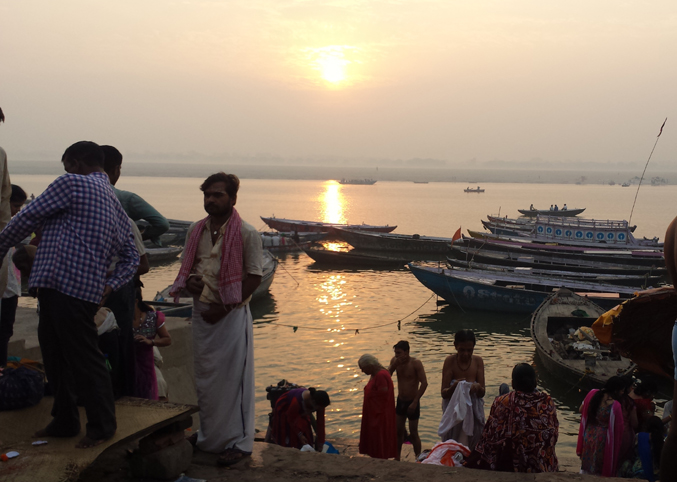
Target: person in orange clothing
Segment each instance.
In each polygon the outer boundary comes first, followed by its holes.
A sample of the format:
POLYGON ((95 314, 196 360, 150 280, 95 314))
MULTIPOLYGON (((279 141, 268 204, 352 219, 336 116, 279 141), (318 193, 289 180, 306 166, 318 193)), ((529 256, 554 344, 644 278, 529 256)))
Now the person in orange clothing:
POLYGON ((359 359, 358 364, 363 373, 371 377, 364 389, 364 397, 359 447, 359 453, 382 459, 396 458, 398 454, 397 447, 397 433, 394 388, 389 371, 381 365, 373 355, 365 354, 359 359))
POLYGON ((294 447, 299 449, 306 445, 313 446, 316 451, 322 451, 325 440, 325 408, 331 404, 327 392, 310 388, 301 387, 290 390, 279 397, 275 404, 271 426, 271 438, 276 444, 286 447, 294 447), (313 412, 317 412, 317 422, 313 418, 313 412), (316 437, 313 437, 313 427, 315 427, 316 437))

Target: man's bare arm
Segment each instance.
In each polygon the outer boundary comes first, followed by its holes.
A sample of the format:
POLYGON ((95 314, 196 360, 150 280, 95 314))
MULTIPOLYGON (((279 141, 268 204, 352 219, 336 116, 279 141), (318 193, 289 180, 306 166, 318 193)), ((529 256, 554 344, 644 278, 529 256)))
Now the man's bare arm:
POLYGON ((392 376, 396 369, 397 365, 396 360, 397 362, 397 358, 395 357, 393 357, 390 362, 388 369, 388 370, 392 376))
POLYGON ((416 360, 414 367, 417 381, 420 383, 417 395, 414 402, 419 402, 420 398, 422 397, 426 390, 428 385, 427 379, 424 367, 420 360, 416 360))
MULTIPOLYGON (((484 397, 486 391, 485 388, 485 379, 484 366, 483 361, 481 357, 477 356, 478 365, 477 369, 477 373, 476 382, 475 382, 478 386, 475 387, 474 393, 480 398, 484 397)), ((471 394, 473 391, 471 388, 471 394)))

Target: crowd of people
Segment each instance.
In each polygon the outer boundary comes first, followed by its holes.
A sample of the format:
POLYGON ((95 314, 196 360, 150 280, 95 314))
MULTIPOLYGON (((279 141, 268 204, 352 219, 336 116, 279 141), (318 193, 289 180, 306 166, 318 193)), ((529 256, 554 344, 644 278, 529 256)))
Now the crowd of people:
MULTIPOLYGON (((25 191, 11 185, 6 154, 0 147, 0 275, 0 365, 5 364, 20 288, 20 275, 28 276, 29 291, 40 302, 38 336, 48 383, 54 398, 51 422, 36 437, 76 437, 82 430, 76 400, 83 404, 87 415, 86 431, 76 447, 91 448, 111 438, 116 430, 115 397, 128 396, 167 400, 166 386, 156 374, 157 348, 172 344, 163 315, 142 301, 140 278, 149 268, 143 241, 156 240, 168 227, 168 221, 138 195, 115 188, 121 172, 122 156, 116 148, 81 140, 66 149, 61 159, 65 172, 28 204, 25 191), (142 218, 148 225, 141 231, 135 222, 142 218)), ((219 454, 219 465, 231 465, 252 454, 255 433, 253 331, 249 302, 262 277, 262 244, 257 230, 241 218, 235 208, 240 182, 236 175, 219 172, 208 177, 200 187, 207 216, 189 227, 179 272, 170 292, 177 300, 185 290, 193 296, 193 347, 200 430, 189 439, 200 450, 219 454)), ((455 353, 445 359, 442 372, 440 438, 462 448, 467 468, 522 472, 551 472, 559 469, 555 448, 560 430, 552 397, 538 390, 535 371, 529 364, 517 364, 512 373, 512 391, 504 383, 485 421, 484 398, 486 391, 483 358, 473 354, 477 340, 471 330, 455 333, 455 353)), ((677 441, 677 424, 673 423, 664 442, 665 422, 655 416, 655 386, 648 381, 634 388, 628 380, 612 376, 603 389, 590 391, 583 404, 577 451, 581 458, 582 472, 601 475, 646 476, 650 481, 659 468, 672 481, 677 470, 674 452, 677 441)), ((423 453, 418 428, 421 400, 429 386, 422 362, 411 356, 409 342, 402 340, 393 347, 394 354, 387 368, 369 353, 359 358, 358 367, 370 378, 364 389, 359 451, 372 457, 399 460, 405 439, 412 444, 417 458, 423 453), (397 400, 392 376, 397 373, 397 400)), ((321 450, 325 440, 324 411, 331 404, 327 392, 300 386, 278 398, 271 417, 270 440, 280 445, 321 450)), ((668 231, 665 256, 671 276, 677 280, 677 218, 668 231)), ((672 344, 677 353, 677 327, 672 344)))
MULTIPOLYGON (((421 400, 428 386, 425 370, 421 361, 411 356, 409 342, 402 340, 393 346, 394 355, 387 369, 373 355, 365 354, 358 361, 358 367, 370 378, 364 389, 359 448, 360 453, 376 458, 400 460, 402 447, 405 438, 411 443, 417 459, 424 462, 441 447, 450 453, 448 457, 437 457, 436 462, 451 466, 463 464, 467 468, 524 473, 556 472, 560 469, 556 452, 559 430, 556 407, 550 395, 537 389, 537 377, 534 368, 526 363, 517 364, 512 371, 512 391, 506 383, 502 385, 485 422, 484 407, 485 386, 483 358, 473 354, 476 341, 473 331, 460 330, 455 336, 456 353, 447 357, 443 366, 441 394, 442 414, 438 430, 441 440, 431 451, 422 452, 418 427, 421 400), (397 398, 392 376, 397 373, 397 398), (454 454, 462 456, 453 462, 454 454)), ((596 475, 657 480, 665 438, 671 419, 672 403, 665 407, 663 419, 658 417, 653 399, 659 389, 652 379, 637 382, 632 377, 610 377, 604 388, 590 391, 580 407, 581 417, 577 448, 581 461, 581 473, 596 475)), ((284 446, 300 448, 306 445, 320 451, 325 440, 324 410, 329 404, 329 397, 325 392, 300 387, 285 393, 274 404, 268 441, 284 446)))

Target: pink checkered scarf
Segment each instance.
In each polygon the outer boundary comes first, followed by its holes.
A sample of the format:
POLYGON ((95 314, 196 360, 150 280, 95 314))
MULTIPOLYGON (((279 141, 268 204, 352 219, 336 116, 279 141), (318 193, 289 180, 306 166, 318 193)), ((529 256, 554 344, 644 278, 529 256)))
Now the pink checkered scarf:
MULTIPOLYGON (((242 221, 237 211, 234 207, 223 237, 219 285, 219 295, 224 305, 238 304, 242 302, 243 243, 241 233, 242 221)), ((170 295, 174 295, 174 301, 178 303, 181 291, 185 286, 194 264, 199 241, 209 216, 198 222, 187 243, 179 273, 170 291, 170 295)))

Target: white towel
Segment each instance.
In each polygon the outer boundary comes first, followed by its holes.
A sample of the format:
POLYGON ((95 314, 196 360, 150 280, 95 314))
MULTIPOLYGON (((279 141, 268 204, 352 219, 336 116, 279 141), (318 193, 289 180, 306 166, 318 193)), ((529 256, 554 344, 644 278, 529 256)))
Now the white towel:
POLYGON ((455 390, 444 411, 438 431, 438 434, 443 441, 452 439, 458 442, 465 443, 467 439, 467 444, 472 450, 480 439, 485 422, 484 409, 484 399, 470 394, 471 382, 461 381, 457 385, 455 390))

